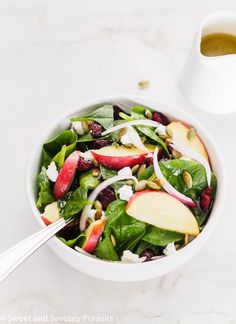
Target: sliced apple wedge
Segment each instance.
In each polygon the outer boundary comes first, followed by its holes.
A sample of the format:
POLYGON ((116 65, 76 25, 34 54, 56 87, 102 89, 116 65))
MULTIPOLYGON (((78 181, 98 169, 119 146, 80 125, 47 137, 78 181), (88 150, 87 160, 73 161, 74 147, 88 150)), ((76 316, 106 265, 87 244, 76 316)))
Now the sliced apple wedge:
POLYGON ((189 131, 191 127, 188 126, 182 123, 183 122, 175 121, 177 122, 173 122, 168 125, 168 129, 170 129, 172 134, 172 138, 174 142, 181 143, 202 155, 208 162, 209 160, 208 154, 207 152, 204 145, 198 135, 196 134, 191 138, 188 134, 189 131))
MULTIPOLYGON (((94 158, 102 165, 108 168, 116 169, 120 169, 128 166, 131 167, 137 164, 143 163, 148 153, 140 150, 140 149, 134 147, 130 148, 123 146, 116 147, 114 146, 107 146, 97 150, 92 150, 91 152, 94 158)), ((147 147, 150 151, 154 151, 155 146, 151 145, 147 146, 147 147)))
POLYGON ((42 219, 46 225, 49 225, 55 222, 60 219, 60 212, 58 207, 57 202, 54 202, 46 206, 44 212, 42 216, 42 219))
POLYGON ((126 208, 126 213, 134 218, 152 225, 162 229, 197 236, 199 233, 199 228, 196 219, 192 213, 185 205, 175 198, 167 193, 160 191, 145 190, 135 193, 130 200, 126 208))
POLYGON ((75 151, 69 155, 65 161, 64 164, 59 173, 56 181, 54 186, 53 193, 55 199, 57 200, 63 196, 68 192, 71 185, 73 181, 78 165, 78 164, 80 157, 80 151, 75 151))
POLYGON ((95 249, 102 234, 103 233, 106 221, 106 217, 104 216, 102 216, 99 220, 92 222, 86 230, 85 233, 86 238, 85 241, 82 246, 82 249, 87 252, 90 253, 95 249))

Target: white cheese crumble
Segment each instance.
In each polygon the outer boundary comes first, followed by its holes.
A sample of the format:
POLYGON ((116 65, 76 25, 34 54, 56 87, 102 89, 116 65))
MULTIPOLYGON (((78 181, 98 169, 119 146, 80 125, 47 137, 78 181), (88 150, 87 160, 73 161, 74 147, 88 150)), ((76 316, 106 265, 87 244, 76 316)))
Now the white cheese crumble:
POLYGON ((175 246, 174 242, 170 243, 169 243, 163 251, 163 253, 167 256, 173 254, 177 252, 175 246))
POLYGON ((89 162, 93 160, 93 156, 91 152, 92 151, 88 151, 84 152, 85 153, 81 152, 80 155, 85 161, 89 161, 89 162))
POLYGON ((125 134, 121 136, 120 140, 123 145, 126 145, 131 144, 136 147, 143 151, 148 152, 149 152, 148 150, 142 142, 140 137, 138 133, 134 128, 129 126, 128 128, 127 126, 127 130, 125 134))
POLYGON ((124 200, 129 201, 129 200, 133 195, 133 193, 132 186, 128 185, 123 185, 118 191, 119 196, 121 200, 124 200))
POLYGON ((126 167, 122 168, 119 172, 118 170, 118 175, 121 176, 128 176, 126 177, 132 176, 132 172, 130 167, 126 167))
POLYGON ((83 130, 82 122, 78 121, 74 122, 72 122, 72 127, 77 134, 80 135, 84 135, 85 133, 84 128, 83 130))
POLYGON ((162 136, 166 136, 167 135, 166 130, 166 126, 165 126, 161 124, 159 124, 156 129, 155 132, 162 136))
POLYGON ((58 176, 58 172, 55 162, 53 162, 55 161, 51 162, 46 171, 46 174, 48 177, 52 182, 56 182, 58 176))
POLYGON ((145 261, 146 259, 146 257, 139 257, 139 255, 133 253, 129 250, 125 250, 123 253, 122 258, 121 256, 121 261, 125 263, 140 263, 145 261))

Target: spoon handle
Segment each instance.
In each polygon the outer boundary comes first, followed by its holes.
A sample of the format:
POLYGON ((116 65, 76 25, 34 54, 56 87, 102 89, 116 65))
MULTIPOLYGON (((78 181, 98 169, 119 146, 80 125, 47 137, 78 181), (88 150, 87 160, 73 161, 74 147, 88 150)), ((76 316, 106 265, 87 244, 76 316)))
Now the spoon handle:
POLYGON ((68 223, 62 218, 41 230, 30 236, 7 250, 0 255, 0 283, 8 276, 24 261, 48 240, 68 223))

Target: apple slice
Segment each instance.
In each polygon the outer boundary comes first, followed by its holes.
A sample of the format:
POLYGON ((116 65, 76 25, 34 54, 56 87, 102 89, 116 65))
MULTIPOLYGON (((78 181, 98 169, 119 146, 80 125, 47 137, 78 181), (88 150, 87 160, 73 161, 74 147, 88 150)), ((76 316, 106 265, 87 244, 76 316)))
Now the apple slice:
MULTIPOLYGON (((91 152, 94 158, 102 165, 108 168, 115 169, 120 169, 126 167, 131 167, 137 164, 143 163, 148 153, 148 152, 141 151, 141 150, 135 147, 130 148, 123 146, 116 147, 114 146, 107 146, 97 150, 92 150, 91 152)), ((148 149, 153 151, 153 146, 147 146, 148 149)))
POLYGON ((49 225, 55 222, 61 218, 60 216, 60 212, 58 207, 57 202, 54 202, 46 206, 44 212, 42 216, 42 219, 46 225, 49 225))
POLYGON ((201 140, 197 134, 190 139, 188 137, 188 132, 190 128, 190 127, 182 123, 183 122, 175 121, 177 122, 172 122, 168 125, 168 129, 170 129, 171 130, 173 142, 181 143, 186 146, 202 155, 208 162, 209 160, 208 154, 207 152, 204 145, 201 140))
POLYGON ((196 219, 192 213, 185 205, 175 198, 167 193, 160 191, 145 190, 135 193, 130 200, 126 208, 126 213, 134 218, 162 229, 197 236, 199 233, 199 228, 196 219))
POLYGON ((75 151, 69 155, 65 161, 63 166, 60 170, 56 181, 54 186, 53 193, 55 199, 57 200, 63 196, 68 192, 75 175, 78 164, 80 157, 80 151, 75 151))
POLYGON ((92 222, 88 227, 85 232, 86 238, 84 244, 83 242, 82 248, 83 250, 89 253, 93 252, 97 245, 100 237, 101 237, 102 233, 103 233, 106 221, 106 217, 104 216, 102 216, 99 220, 92 222))

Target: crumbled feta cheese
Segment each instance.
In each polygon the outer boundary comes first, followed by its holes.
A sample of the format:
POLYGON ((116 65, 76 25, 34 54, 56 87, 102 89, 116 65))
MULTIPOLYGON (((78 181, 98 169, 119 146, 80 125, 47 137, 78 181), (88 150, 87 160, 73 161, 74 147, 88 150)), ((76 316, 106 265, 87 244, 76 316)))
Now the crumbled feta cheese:
MULTIPOLYGON (((88 217, 93 221, 95 221, 95 215, 97 211, 98 210, 92 209, 88 211, 88 217)), ((105 216, 105 214, 103 210, 102 212, 102 216, 105 216)))
POLYGON ((125 134, 121 136, 120 140, 123 145, 126 145, 131 144, 136 147, 143 151, 148 152, 149 152, 148 150, 142 142, 140 137, 138 133, 134 128, 129 126, 128 128, 127 126, 127 130, 125 134))
POLYGON ((82 151, 80 154, 80 156, 86 161, 92 161, 93 160, 93 156, 91 152, 92 151, 87 151, 83 153, 82 151))
POLYGON ((125 250, 123 253, 122 258, 121 256, 121 261, 125 263, 140 263, 145 261, 146 259, 146 257, 139 257, 139 255, 133 253, 129 250, 125 250))
POLYGON ((166 126, 165 126, 161 124, 159 124, 156 129, 155 132, 162 136, 166 136, 167 135, 166 130, 166 126))
POLYGON ((58 175, 58 173, 56 165, 54 161, 52 162, 51 162, 46 171, 46 173, 48 177, 52 182, 56 182, 58 175))
POLYGON ((123 145, 133 144, 132 143, 132 142, 129 136, 128 131, 123 135, 121 136, 120 140, 123 145))
POLYGON ((122 168, 119 172, 118 170, 118 175, 121 176, 128 176, 126 177, 132 176, 132 172, 130 167, 126 167, 122 168))
POLYGON ((133 193, 132 186, 128 185, 123 185, 118 191, 119 196, 121 200, 124 200, 129 201, 129 200, 133 195, 133 193))
POLYGON ((177 252, 175 246, 174 242, 170 243, 169 243, 163 251, 163 253, 167 256, 173 254, 177 252))
POLYGON ((83 130, 82 122, 78 121, 74 122, 72 122, 72 127, 78 135, 84 135, 85 133, 84 128, 83 130))

